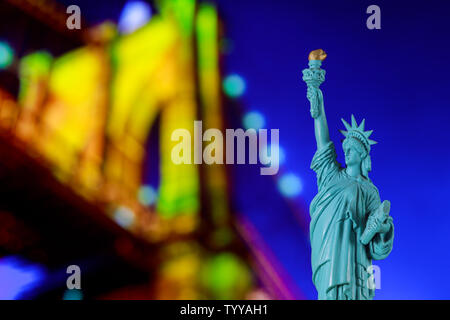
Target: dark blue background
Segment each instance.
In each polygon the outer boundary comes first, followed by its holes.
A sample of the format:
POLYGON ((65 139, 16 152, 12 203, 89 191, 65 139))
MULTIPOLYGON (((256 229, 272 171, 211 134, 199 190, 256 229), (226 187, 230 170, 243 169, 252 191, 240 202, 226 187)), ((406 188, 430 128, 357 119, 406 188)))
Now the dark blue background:
MULTIPOLYGON (((316 193, 315 174, 308 168, 315 149, 313 122, 310 117, 305 85, 301 79, 301 70, 307 66, 307 55, 312 49, 322 48, 329 54, 322 67, 327 71, 326 81, 322 86, 331 138, 337 146, 339 162, 344 161, 340 143, 342 137, 338 130, 343 128, 340 117, 349 121, 352 112, 359 121, 366 117, 366 129, 374 129, 371 139, 380 142, 372 148, 372 170, 370 177, 380 191, 381 198, 390 200, 392 204, 391 212, 395 225, 395 241, 393 251, 387 260, 374 262, 381 267, 381 289, 376 292, 376 299, 435 299, 450 298, 448 273, 450 269, 450 203, 450 129, 450 64, 450 3, 446 1, 291 1, 223 0, 218 2, 225 25, 226 34, 232 41, 233 50, 226 58, 226 71, 240 73, 247 80, 247 90, 243 100, 249 109, 261 111, 266 117, 266 128, 280 128, 280 142, 287 154, 284 170, 295 172, 301 177, 305 189, 296 203, 308 205, 316 193), (366 9, 371 3, 381 7, 381 30, 369 30, 366 26, 366 9)), ((295 265, 309 260, 309 256, 299 256, 285 237, 300 231, 297 225, 286 224, 277 232, 287 236, 266 236, 267 240, 287 269, 308 297, 315 297, 313 289, 303 281, 305 270, 295 265)), ((276 211, 260 212, 259 219, 267 219, 264 215, 278 215, 276 211)), ((240 186, 243 193, 248 186, 240 186)), ((257 184, 249 187, 258 188, 257 184)))

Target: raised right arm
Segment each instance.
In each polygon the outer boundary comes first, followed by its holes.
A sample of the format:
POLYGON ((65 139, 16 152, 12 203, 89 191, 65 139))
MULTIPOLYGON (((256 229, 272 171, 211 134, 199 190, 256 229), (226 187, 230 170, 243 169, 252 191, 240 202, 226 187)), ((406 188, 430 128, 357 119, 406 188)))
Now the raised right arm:
POLYGON ((316 138, 317 150, 319 150, 323 147, 327 145, 330 140, 329 133, 326 116, 324 108, 323 96, 321 90, 314 86, 308 85, 307 93, 307 97, 311 104, 311 115, 314 119, 315 137, 316 138))
POLYGON ((324 50, 318 49, 310 52, 308 58, 309 62, 308 64, 309 68, 303 70, 303 81, 305 81, 307 85, 307 97, 311 105, 311 110, 310 108, 311 115, 314 119, 315 135, 317 146, 317 150, 320 150, 330 142, 328 127, 325 113, 322 93, 319 87, 325 81, 325 70, 321 69, 322 62, 327 56, 324 50))

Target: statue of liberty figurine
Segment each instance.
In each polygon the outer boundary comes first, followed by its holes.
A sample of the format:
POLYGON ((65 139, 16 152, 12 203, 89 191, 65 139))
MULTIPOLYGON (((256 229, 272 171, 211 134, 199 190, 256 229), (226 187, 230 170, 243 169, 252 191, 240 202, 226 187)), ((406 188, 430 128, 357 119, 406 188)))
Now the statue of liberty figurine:
POLYGON ((365 300, 373 298, 375 287, 372 272, 372 259, 378 260, 385 259, 392 250, 394 234, 393 219, 389 216, 390 201, 381 202, 378 190, 368 177, 371 166, 370 149, 376 142, 369 139, 373 130, 365 131, 365 119, 358 125, 353 114, 351 118, 351 125, 341 119, 347 131, 341 130, 345 138, 342 144, 345 155, 345 169, 337 162, 334 144, 330 140, 320 84, 325 80, 325 71, 320 67, 327 54, 321 49, 309 53, 309 69, 303 70, 303 80, 308 84, 307 97, 311 105, 310 113, 314 121, 317 150, 312 160, 311 167, 317 174, 318 193, 314 198, 310 206, 311 221, 310 226, 311 258, 314 284, 318 292, 318 299, 345 300, 365 300))

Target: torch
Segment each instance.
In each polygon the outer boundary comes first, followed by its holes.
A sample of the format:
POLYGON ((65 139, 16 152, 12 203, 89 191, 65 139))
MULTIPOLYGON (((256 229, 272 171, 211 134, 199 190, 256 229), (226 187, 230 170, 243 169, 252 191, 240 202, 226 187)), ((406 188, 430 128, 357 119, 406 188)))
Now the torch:
POLYGON ((322 92, 319 88, 325 79, 325 75, 326 71, 320 68, 323 60, 327 57, 326 53, 322 49, 318 49, 311 52, 308 57, 309 63, 309 68, 303 70, 303 81, 305 81, 308 87, 308 98, 310 102, 311 106, 310 111, 313 118, 317 118, 320 114, 321 105, 320 105, 323 100, 322 92))

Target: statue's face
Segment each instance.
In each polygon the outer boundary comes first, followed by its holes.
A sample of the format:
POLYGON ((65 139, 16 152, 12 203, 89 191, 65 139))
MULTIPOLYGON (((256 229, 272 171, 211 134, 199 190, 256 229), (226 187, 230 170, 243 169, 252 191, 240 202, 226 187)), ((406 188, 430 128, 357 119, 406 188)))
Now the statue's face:
POLYGON ((345 161, 347 166, 360 165, 362 161, 362 157, 360 153, 356 150, 356 148, 350 146, 344 149, 345 157, 345 161))

